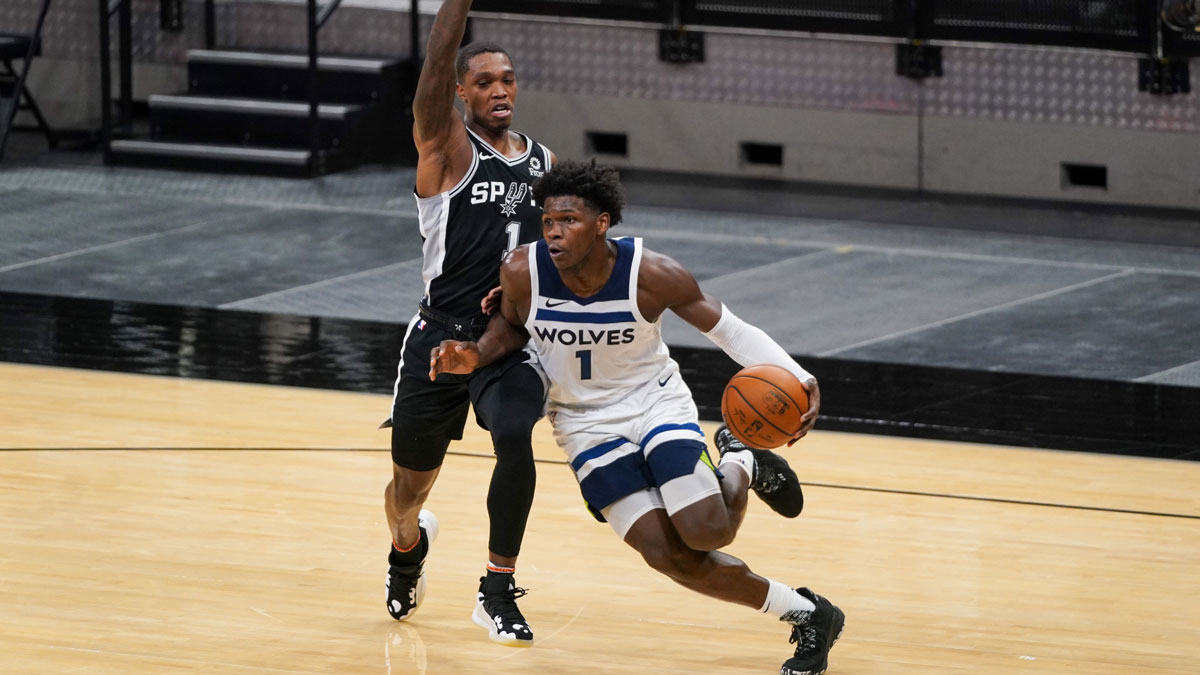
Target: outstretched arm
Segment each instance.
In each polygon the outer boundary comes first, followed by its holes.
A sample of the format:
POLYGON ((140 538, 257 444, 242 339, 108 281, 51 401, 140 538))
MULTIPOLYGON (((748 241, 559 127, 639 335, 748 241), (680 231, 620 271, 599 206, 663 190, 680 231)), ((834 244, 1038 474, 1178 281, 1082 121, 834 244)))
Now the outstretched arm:
POLYGON ((413 127, 414 141, 418 151, 418 161, 416 186, 418 195, 428 197, 450 188, 460 180, 470 166, 471 150, 464 123, 454 106, 457 76, 454 63, 464 33, 471 0, 445 0, 435 17, 426 46, 426 55, 414 95, 413 108, 414 123, 413 127))
POLYGON ((652 321, 666 309, 670 309, 687 322, 695 327, 741 366, 769 363, 783 367, 796 376, 809 395, 809 409, 802 417, 801 427, 788 445, 801 438, 811 430, 819 413, 820 395, 817 380, 800 365, 764 331, 739 319, 720 302, 702 291, 694 277, 678 263, 666 256, 645 250, 639 274, 638 301, 644 317, 652 321))
POLYGON ((487 328, 478 341, 465 341, 445 340, 431 350, 429 379, 434 380, 440 372, 468 374, 495 361, 505 355, 522 347, 528 340, 528 335, 507 321, 501 314, 497 313, 490 320, 487 328))
POLYGON ((527 255, 528 247, 521 247, 512 252, 500 269, 501 283, 500 311, 492 316, 484 333, 477 341, 461 341, 447 340, 432 349, 430 359, 430 380, 435 379, 438 373, 444 372, 464 374, 469 373, 523 347, 530 338, 524 327, 524 318, 529 313, 530 285, 527 255))

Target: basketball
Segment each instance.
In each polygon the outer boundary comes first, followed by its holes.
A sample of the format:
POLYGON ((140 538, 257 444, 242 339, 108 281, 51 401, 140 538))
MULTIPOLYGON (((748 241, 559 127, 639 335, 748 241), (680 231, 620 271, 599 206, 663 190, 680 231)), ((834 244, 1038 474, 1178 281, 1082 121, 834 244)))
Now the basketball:
POLYGON ((759 364, 744 368, 733 376, 724 389, 721 406, 723 420, 734 437, 749 447, 761 449, 777 448, 790 440, 802 425, 801 417, 808 409, 808 396, 800 381, 789 371, 779 366, 768 364, 759 364))

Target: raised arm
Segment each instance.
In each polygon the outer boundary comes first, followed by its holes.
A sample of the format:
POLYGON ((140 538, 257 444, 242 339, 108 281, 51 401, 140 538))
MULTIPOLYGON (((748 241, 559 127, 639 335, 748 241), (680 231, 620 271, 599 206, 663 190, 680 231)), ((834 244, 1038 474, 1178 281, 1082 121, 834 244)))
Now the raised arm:
POLYGON ((426 46, 426 54, 415 92, 413 104, 414 124, 413 128, 414 142, 418 151, 416 190, 419 196, 428 197, 451 188, 464 176, 471 163, 471 149, 464 123, 454 104, 457 79, 455 61, 464 33, 471 0, 445 0, 435 17, 426 46))
POLYGON ((809 409, 802 418, 801 428, 793 438, 792 443, 806 435, 815 423, 820 407, 820 394, 816 379, 802 367, 764 331, 742 321, 717 300, 703 292, 694 277, 676 261, 666 256, 644 249, 638 283, 638 305, 644 317, 652 321, 668 308, 700 331, 742 367, 768 362, 791 371, 801 382, 810 398, 809 409))

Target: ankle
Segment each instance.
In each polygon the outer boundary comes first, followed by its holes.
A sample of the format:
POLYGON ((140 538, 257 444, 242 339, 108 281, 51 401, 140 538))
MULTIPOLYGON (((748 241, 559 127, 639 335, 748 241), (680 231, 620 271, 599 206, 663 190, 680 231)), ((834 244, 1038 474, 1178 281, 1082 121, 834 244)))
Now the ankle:
POLYGON ((515 570, 515 566, 505 566, 489 561, 486 566, 486 572, 484 577, 481 581, 481 591, 486 594, 501 593, 506 592, 515 585, 514 578, 515 570))
POLYGON ((816 609, 815 604, 796 590, 780 582, 768 579, 769 586, 763 606, 758 611, 774 616, 785 622, 796 624, 798 618, 816 609))
POLYGON ((753 454, 749 449, 728 452, 722 455, 717 469, 723 470, 730 466, 736 466, 744 472, 748 480, 752 482, 754 477, 755 467, 755 458, 753 454))
POLYGON ((389 560, 394 564, 411 564, 423 561, 428 551, 428 541, 423 532, 418 534, 416 540, 406 546, 402 546, 393 541, 392 549, 389 555, 389 560))

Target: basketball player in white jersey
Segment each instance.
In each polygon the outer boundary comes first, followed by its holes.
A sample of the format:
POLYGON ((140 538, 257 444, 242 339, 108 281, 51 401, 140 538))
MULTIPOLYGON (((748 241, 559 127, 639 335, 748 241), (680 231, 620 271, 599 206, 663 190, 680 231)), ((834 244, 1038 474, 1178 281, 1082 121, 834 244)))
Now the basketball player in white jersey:
POLYGON ((469 376, 447 375, 430 382, 425 365, 430 349, 446 338, 472 339, 481 335, 488 321, 481 304, 499 284, 499 267, 503 256, 518 245, 539 239, 541 212, 531 198, 530 184, 552 166, 555 156, 542 145, 510 128, 517 98, 516 72, 510 56, 499 45, 475 42, 460 49, 471 1, 445 0, 435 17, 413 103, 414 139, 418 153, 415 192, 423 245, 424 296, 405 336, 390 416, 393 477, 385 491, 385 509, 392 536, 387 581, 387 611, 397 621, 411 618, 422 602, 425 586, 424 561, 437 531, 435 518, 422 507, 440 471, 450 440, 461 439, 470 403, 480 424, 491 432, 496 459, 487 499, 490 528, 486 566, 472 619, 487 629, 491 640, 510 646, 531 646, 534 634, 515 603, 526 591, 515 586, 514 571, 534 493, 535 474, 530 432, 545 408, 542 375, 517 352, 469 376), (456 98, 462 102, 464 113, 455 109, 456 98))
POLYGON ((620 220, 623 195, 615 169, 564 161, 534 185, 535 200, 542 205, 543 240, 516 250, 501 268, 503 322, 493 321, 479 341, 445 341, 430 353, 430 378, 444 372, 468 373, 531 341, 550 382, 549 405, 556 440, 567 454, 587 504, 653 567, 687 588, 775 616, 789 625, 796 652, 781 666, 783 675, 824 673, 829 651, 844 626, 844 613, 820 595, 756 575, 740 560, 717 550, 731 543, 745 514, 747 492, 750 487, 774 509, 789 518, 798 515, 803 501, 796 475, 778 454, 741 445, 723 428, 717 435, 721 464, 714 469, 708 456, 693 400, 661 338, 660 317, 668 308, 697 328, 741 365, 772 363, 788 369, 803 382, 812 402, 794 442, 812 428, 820 405, 816 381, 764 332, 741 321, 719 302, 702 291, 693 276, 672 259, 644 248, 640 239, 608 239, 606 234, 620 220))

